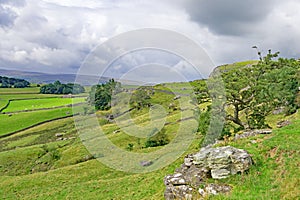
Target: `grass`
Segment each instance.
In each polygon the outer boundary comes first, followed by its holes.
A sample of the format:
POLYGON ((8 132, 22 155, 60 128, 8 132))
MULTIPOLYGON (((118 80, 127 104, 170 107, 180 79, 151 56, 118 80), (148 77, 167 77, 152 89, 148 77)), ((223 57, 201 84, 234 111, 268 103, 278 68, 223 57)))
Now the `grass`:
POLYGON ((55 95, 43 94, 39 94, 21 93, 15 94, 11 93, 13 94, 1 94, 0 97, 0 109, 5 107, 9 101, 10 100, 19 100, 28 99, 32 99, 36 98, 36 99, 57 97, 61 97, 61 95, 55 95))
MULTIPOLYGON (((18 198, 27 199, 80 199, 84 193, 86 199, 163 199, 164 186, 163 183, 163 177, 168 174, 173 173, 175 168, 180 166, 183 160, 182 157, 172 164, 158 171, 145 174, 133 174, 117 171, 109 168, 94 159, 85 161, 82 158, 89 154, 79 140, 67 143, 63 141, 48 143, 46 145, 56 147, 60 157, 58 160, 51 161, 51 156, 43 154, 42 144, 2 152, 0 155, 2 170, 0 180, 0 196, 4 199, 14 199, 18 198), (45 172, 32 173, 31 170, 46 162, 50 163, 50 169, 45 172), (8 167, 10 162, 10 176, 2 169, 8 167), (44 156, 39 159, 39 154, 44 156), (17 162, 17 166, 11 164, 17 162), (19 176, 13 175, 19 172, 19 176)), ((215 181, 232 185, 234 189, 229 196, 225 195, 216 196, 210 199, 297 199, 300 195, 298 186, 300 174, 298 169, 300 161, 299 149, 300 131, 300 121, 298 118, 292 125, 274 131, 273 135, 259 136, 253 137, 235 142, 231 142, 230 145, 245 149, 252 154, 255 164, 247 174, 243 174, 237 175, 225 180, 215 181), (255 144, 250 141, 258 141, 255 144)), ((40 135, 47 134, 61 128, 63 124, 71 122, 71 119, 66 119, 62 122, 51 122, 51 124, 41 126, 9 138, 11 139, 33 133, 40 130, 40 135)), ((197 141, 194 142, 189 151, 196 151, 197 147, 197 141)), ((23 138, 28 141, 28 136, 23 138)))
POLYGON ((300 121, 298 117, 298 120, 294 121, 292 125, 274 131, 273 135, 251 137, 237 142, 229 143, 230 145, 247 150, 253 157, 255 164, 251 169, 249 173, 238 175, 226 180, 220 181, 235 186, 230 196, 221 196, 215 199, 297 199, 300 195, 299 182, 300 184, 300 173, 299 169, 300 157, 300 121), (256 141, 255 145, 250 141, 256 141))
POLYGON ((9 133, 24 129, 25 128, 42 122, 45 121, 53 119, 67 116, 72 114, 72 108, 61 108, 59 109, 48 110, 42 111, 38 111, 22 113, 16 113, 11 115, 3 114, 0 115, 0 128, 1 126, 0 132, 0 136, 5 135, 9 133))
POLYGON ((19 93, 34 94, 39 93, 40 89, 39 87, 29 87, 27 88, 0 88, 0 94, 21 94, 19 93))
POLYGON ((20 111, 33 110, 37 109, 50 108, 68 105, 80 103, 85 102, 85 98, 73 98, 75 99, 67 98, 45 98, 43 99, 37 99, 25 100, 21 100, 11 101, 9 106, 5 109, 4 108, 3 112, 13 112, 20 111))
MULTIPOLYGON (((0 138, 0 199, 130 199, 134 200, 147 199, 163 199, 164 186, 163 180, 166 175, 171 173, 182 164, 185 155, 199 150, 199 142, 203 137, 197 134, 195 139, 187 151, 173 163, 159 170, 143 174, 135 174, 118 171, 108 167, 94 159, 79 139, 73 118, 68 118, 43 124, 4 138, 0 138), (58 140, 57 133, 61 133, 66 140, 58 140)), ((300 112, 288 118, 294 121, 292 125, 279 129, 275 129, 273 134, 257 136, 236 141, 226 141, 223 145, 230 145, 247 150, 253 157, 255 164, 248 173, 240 174, 224 180, 214 181, 228 184, 232 186, 233 190, 230 195, 218 195, 209 199, 297 199, 300 195, 299 185, 300 181, 299 165, 300 161, 300 112)), ((42 121, 60 116, 65 116, 67 112, 72 113, 72 108, 57 109, 13 114, 10 118, 8 115, 0 115, 0 135, 32 125, 42 121)), ((161 147, 149 148, 143 148, 145 139, 139 140, 135 137, 129 136, 123 132, 113 133, 118 127, 115 123, 103 122, 101 127, 109 139, 118 147, 125 149, 129 143, 134 144, 132 151, 147 153, 161 149, 161 147)), ((179 100, 173 101, 173 95, 157 91, 151 102, 161 104, 166 108, 170 103, 183 102, 183 108, 188 106, 187 97, 183 97, 179 100)), ((148 109, 140 111, 134 111, 131 115, 133 121, 139 125, 147 125, 149 118, 148 109)), ((166 134, 172 139, 178 130, 178 123, 171 123, 165 126, 166 134)), ((166 122, 176 122, 180 117, 180 111, 169 111, 166 122)), ((273 115, 268 117, 268 121, 274 128, 277 120, 282 119, 283 115, 273 115)), ((185 87, 182 83, 171 86, 178 91, 185 87)), ((103 121, 103 117, 110 112, 106 112, 98 112, 99 121, 103 121)), ((209 102, 200 106, 201 109, 205 108, 209 102)), ((19 104, 21 109, 24 104, 19 104)), ((94 131, 88 129, 83 131, 94 131)), ((31 100, 35 102, 41 100, 31 100)))
MULTIPOLYGON (((29 146, 19 147, 17 149, 5 150, 0 153, 1 166, 0 175, 0 196, 3 199, 14 199, 18 198, 27 199, 81 199, 84 193, 84 199, 162 199, 164 190, 163 179, 165 175, 173 172, 176 166, 179 166, 183 159, 181 158, 171 165, 155 172, 144 174, 134 174, 121 172, 111 169, 94 159, 90 160, 82 159, 89 154, 80 141, 76 139, 75 142, 69 141, 54 141, 50 142, 38 138, 47 135, 51 138, 56 139, 53 135, 56 132, 62 132, 64 123, 69 125, 64 130, 72 129, 73 124, 71 119, 64 119, 35 127, 29 130, 23 132, 5 139, 1 139, 0 143, 6 146, 19 140, 26 140, 28 145, 30 135, 35 134, 36 140, 41 142, 29 146), (56 160, 43 151, 43 141, 49 146, 56 149, 60 158, 56 160), (34 169, 40 170, 40 172, 32 170, 34 169), (46 169, 47 172, 41 172, 46 169)), ((110 137, 118 137, 118 135, 114 135, 110 133, 110 137)))
POLYGON ((217 67, 221 70, 227 70, 234 69, 247 66, 248 65, 253 65, 258 63, 258 61, 254 60, 250 60, 248 61, 239 62, 235 63, 226 65, 224 65, 217 67))

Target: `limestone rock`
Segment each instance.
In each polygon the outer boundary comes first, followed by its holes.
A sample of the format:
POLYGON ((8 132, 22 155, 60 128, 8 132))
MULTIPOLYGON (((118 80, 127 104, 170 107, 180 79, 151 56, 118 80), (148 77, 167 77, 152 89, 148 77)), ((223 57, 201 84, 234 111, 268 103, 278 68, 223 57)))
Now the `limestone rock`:
POLYGON ((256 130, 246 131, 242 134, 236 134, 235 136, 235 140, 236 140, 249 137, 254 136, 261 134, 271 134, 272 132, 272 130, 268 129, 262 129, 260 130, 256 130))
POLYGON ((64 135, 62 133, 58 133, 54 135, 57 137, 62 137, 64 135))
POLYGON ((279 121, 277 124, 277 128, 281 128, 287 126, 291 124, 291 122, 287 120, 282 120, 284 121, 279 121))
POLYGON ((174 174, 166 176, 163 183, 166 185, 165 195, 165 199, 169 200, 182 199, 200 199, 210 195, 215 195, 219 193, 226 193, 230 192, 231 188, 230 186, 222 184, 206 184, 206 180, 209 178, 218 179, 226 178, 237 173, 247 171, 253 163, 252 159, 247 151, 229 146, 218 147, 217 148, 209 147, 202 148, 198 153, 185 156, 184 162, 180 168, 176 170, 174 174))
POLYGON ((204 188, 199 188, 198 193, 199 191, 199 193, 202 197, 206 197, 210 195, 218 195, 220 193, 229 193, 231 191, 231 187, 227 185, 210 184, 206 185, 208 186, 204 186, 204 188))
POLYGON ((243 172, 249 169, 252 164, 252 160, 249 154, 244 150, 243 150, 228 146, 223 147, 211 148, 205 148, 201 149, 198 153, 194 155, 193 164, 203 167, 207 169, 211 172, 211 177, 215 179, 219 179, 226 178, 231 175, 239 172, 243 172))

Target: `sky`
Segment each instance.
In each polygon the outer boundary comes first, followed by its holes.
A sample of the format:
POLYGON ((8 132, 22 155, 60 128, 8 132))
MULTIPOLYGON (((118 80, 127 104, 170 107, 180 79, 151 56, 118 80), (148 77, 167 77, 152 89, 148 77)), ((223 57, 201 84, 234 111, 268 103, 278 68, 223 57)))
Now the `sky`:
MULTIPOLYGON (((0 0, 0 68, 53 73, 76 73, 91 51, 112 38, 126 32, 146 28, 166 29, 181 34, 194 41, 205 51, 215 66, 240 61, 257 59, 257 51, 251 47, 255 45, 265 54, 269 49, 281 52, 281 56, 292 58, 300 58, 300 0, 241 0, 133 0, 0 0)), ((163 53, 159 56, 153 56, 154 52, 148 51, 125 56, 116 61, 115 69, 120 69, 133 63, 143 65, 149 63, 156 63, 162 60, 155 68, 156 69, 163 65, 169 65, 175 68, 186 68, 187 62, 173 55, 168 56, 163 53), (154 59, 149 62, 149 57, 154 59)), ((188 75, 190 80, 195 78, 188 75)))

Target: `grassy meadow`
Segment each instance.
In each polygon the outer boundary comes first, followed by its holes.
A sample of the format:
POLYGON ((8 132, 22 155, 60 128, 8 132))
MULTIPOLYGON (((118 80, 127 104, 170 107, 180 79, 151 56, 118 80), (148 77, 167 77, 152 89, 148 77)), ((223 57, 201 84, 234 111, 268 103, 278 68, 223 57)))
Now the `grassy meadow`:
POLYGON ((73 98, 75 99, 69 98, 63 98, 59 97, 61 98, 51 98, 37 99, 23 100, 19 100, 11 101, 9 105, 6 109, 3 110, 3 112, 10 112, 23 111, 41 109, 45 109, 50 108, 63 106, 81 103, 84 102, 85 102, 85 98, 73 98))
MULTIPOLYGON (((195 133, 195 138, 186 152, 171 164, 157 171, 146 173, 129 173, 116 170, 101 163, 87 150, 80 138, 74 122, 75 117, 66 118, 43 123, 42 122, 74 114, 71 107, 55 108, 47 110, 26 111, 30 109, 50 108, 60 106, 65 106, 71 104, 72 99, 63 99, 56 95, 40 95, 37 89, 31 88, 17 91, 13 89, 5 90, 0 89, 0 103, 10 99, 29 99, 12 101, 3 112, 25 111, 23 112, 10 114, 0 114, 0 136, 15 132, 15 134, 0 138, 0 199, 108 199, 155 200, 164 199, 163 195, 165 187, 163 183, 164 177, 168 174, 172 174, 176 168, 180 167, 186 154, 198 151, 203 137, 202 133, 195 133), (17 131, 30 126, 32 127, 22 131, 17 131), (57 137, 58 132, 61 136, 57 137)), ((247 150, 253 157, 255 164, 248 173, 240 174, 224 180, 213 180, 213 182, 221 182, 233 186, 233 190, 230 195, 219 195, 208 199, 297 199, 300 195, 299 184, 300 142, 300 116, 299 112, 291 116, 272 115, 267 118, 269 124, 275 129, 271 135, 262 135, 236 141, 226 140, 218 145, 230 145, 247 150), (292 121, 291 125, 280 129, 276 129, 276 122, 283 119, 288 119, 292 121)), ((170 140, 174 139, 179 127, 178 120, 190 115, 191 110, 173 110, 167 107, 171 102, 179 107, 179 100, 173 100, 176 95, 181 94, 181 108, 188 107, 188 96, 191 92, 186 89, 190 85, 186 83, 172 83, 156 86, 152 102, 163 106, 167 113, 165 129, 165 133, 170 140), (171 90, 176 94, 165 92, 171 90)), ((145 148, 146 138, 140 139, 126 134, 116 123, 108 121, 105 117, 111 114, 110 110, 96 112, 98 121, 106 137, 121 149, 135 153, 147 153, 157 151, 163 147, 157 147, 145 148)), ((149 108, 138 110, 134 110, 129 114, 135 124, 145 128, 149 123, 149 108)), ((77 104, 84 101, 84 97, 73 99, 77 104)), ((198 106, 202 110, 210 104, 206 102, 198 106)), ((83 132, 93 131, 87 127, 83 127, 83 132)), ((124 121, 125 125, 129 123, 124 121)))
POLYGON ((25 129, 25 128, 30 127, 43 122, 63 117, 72 116, 73 112, 71 105, 80 103, 85 102, 85 97, 67 98, 62 98, 63 95, 43 94, 39 94, 39 87, 32 87, 28 88, 0 88, 0 108, 2 111, 0 114, 0 136, 8 135, 8 134, 25 129))

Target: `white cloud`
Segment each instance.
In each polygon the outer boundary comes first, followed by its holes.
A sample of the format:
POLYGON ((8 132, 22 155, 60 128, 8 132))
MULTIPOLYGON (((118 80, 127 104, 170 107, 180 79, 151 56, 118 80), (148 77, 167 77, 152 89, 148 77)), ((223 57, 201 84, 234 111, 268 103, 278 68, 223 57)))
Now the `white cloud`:
MULTIPOLYGON (((104 0, 100 1, 90 0, 83 1, 79 0, 68 0, 64 1, 54 0, 43 0, 39 1, 31 0, 20 0, 16 1, 0 0, 1 21, 0 34, 1 39, 0 56, 0 67, 34 71, 53 72, 75 72, 92 49, 101 43, 118 34, 136 29, 149 27, 169 29, 184 34, 194 40, 206 50, 213 61, 218 65, 248 59, 257 59, 256 53, 251 47, 256 44, 263 50, 271 49, 281 51, 283 56, 299 58, 300 44, 299 40, 300 30, 299 22, 300 18, 300 2, 295 0, 277 1, 265 1, 262 5, 261 1, 257 1, 257 6, 250 0, 238 2, 232 0, 226 1, 214 0, 210 1, 182 0, 154 1, 138 0, 104 0), (256 8, 262 12, 258 16, 256 8), (254 9, 247 9, 252 5, 254 9), (231 9, 235 12, 230 13, 231 9)), ((126 71, 123 67, 154 61, 163 65, 171 65, 182 71, 185 65, 181 62, 163 56, 159 59, 154 56, 143 56, 139 54, 134 54, 123 58, 123 63, 117 63, 116 71, 126 71), (164 62, 165 58, 169 62, 164 62)), ((194 72, 188 72, 190 77, 194 72)))

